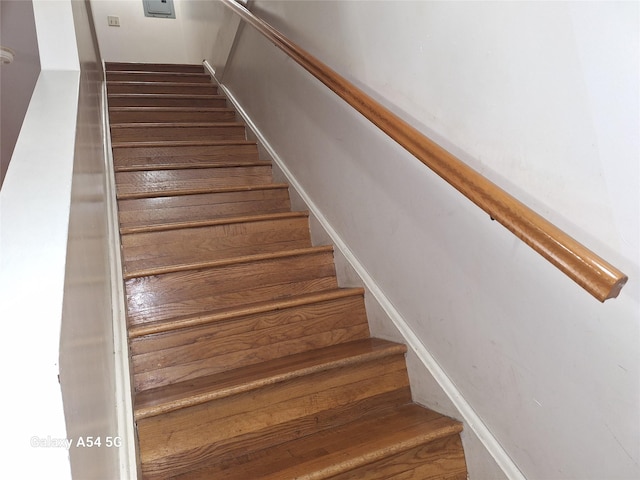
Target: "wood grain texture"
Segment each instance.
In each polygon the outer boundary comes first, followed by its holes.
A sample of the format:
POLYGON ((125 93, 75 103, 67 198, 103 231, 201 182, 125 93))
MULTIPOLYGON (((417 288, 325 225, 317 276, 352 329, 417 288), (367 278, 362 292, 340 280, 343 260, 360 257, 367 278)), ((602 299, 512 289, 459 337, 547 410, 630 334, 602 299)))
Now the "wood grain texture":
POLYGON ((448 152, 333 70, 284 36, 270 25, 257 17, 243 6, 233 0, 220 0, 228 7, 324 84, 385 133, 498 222, 531 247, 601 302, 616 297, 628 279, 626 275, 573 238, 448 152))
POLYGON ((195 83, 186 82, 134 81, 107 81, 107 94, 182 94, 189 95, 193 94, 198 95, 218 95, 218 90, 217 85, 210 83, 195 82, 195 83))
POLYGON ((406 354, 406 346, 378 339, 362 338, 352 341, 335 344, 278 357, 270 357, 263 361, 240 366, 220 366, 217 372, 207 375, 199 375, 195 380, 188 379, 145 391, 136 395, 136 419, 147 418, 212 401, 286 382, 326 371, 351 367, 381 359, 406 354))
POLYGON ((172 165, 183 164, 188 167, 202 163, 217 163, 223 165, 228 163, 249 162, 258 161, 258 152, 256 143, 245 140, 239 141, 221 141, 193 142, 178 144, 167 142, 154 145, 113 145, 114 162, 116 170, 135 167, 144 167, 156 164, 160 169, 164 165, 172 165))
POLYGON ((111 124, 111 130, 112 142, 117 143, 131 141, 141 141, 148 142, 170 140, 245 140, 245 128, 242 123, 232 122, 199 123, 195 122, 181 123, 175 122, 173 123, 153 123, 111 124))
POLYGON ((312 302, 217 321, 214 317, 208 324, 135 338, 131 342, 132 367, 134 372, 134 384, 136 392, 169 385, 269 361, 368 337, 368 327, 362 295, 351 296, 312 302))
POLYGON ((140 194, 142 195, 183 190, 189 191, 207 189, 226 188, 266 184, 271 182, 271 167, 249 167, 181 169, 123 172, 116 172, 116 189, 118 197, 140 194))
POLYGON ((126 165, 114 168, 116 172, 124 172, 164 170, 178 170, 187 168, 191 169, 206 168, 218 168, 225 167, 229 168, 240 167, 265 167, 269 168, 273 165, 269 162, 244 160, 236 161, 231 161, 227 160, 219 161, 207 159, 200 159, 197 161, 189 161, 194 159, 181 157, 183 158, 175 158, 176 162, 167 161, 166 163, 158 164, 151 163, 144 164, 126 165))
MULTIPOLYGON (((286 184, 273 183, 270 163, 259 160, 256 143, 244 140, 244 125, 236 123, 233 109, 195 106, 202 98, 168 92, 151 94, 113 94, 109 99, 147 106, 110 106, 112 142, 118 202, 130 354, 140 465, 143 478, 329 478, 463 478, 465 470, 458 423, 412 404, 404 357, 406 346, 370 337, 362 288, 338 288, 332 246, 312 247, 307 212, 292 212, 286 184), (176 99, 193 101, 194 106, 171 106, 176 99)), ((165 88, 171 77, 181 76, 183 85, 192 86, 196 67, 169 66, 143 65, 107 64, 111 87, 165 88)))
POLYGON ((109 107, 120 107, 149 106, 158 107, 162 106, 177 107, 185 106, 216 107, 220 108, 227 107, 227 101, 225 97, 221 95, 204 95, 182 94, 108 94, 108 103, 109 107))
POLYGON ((290 203, 287 185, 277 184, 278 189, 270 185, 256 185, 252 190, 242 189, 230 191, 186 195, 125 199, 118 202, 120 224, 122 233, 129 233, 135 229, 142 228, 152 225, 163 225, 177 223, 186 220, 195 221, 227 218, 264 213, 282 213, 290 210, 290 203))
POLYGON ((204 73, 174 72, 135 71, 106 71, 106 78, 107 82, 116 81, 151 82, 170 82, 201 83, 210 84, 212 81, 211 75, 204 73))
POLYGON ((368 464, 364 466, 333 477, 331 480, 467 480, 467 472, 465 459, 460 438, 456 435, 450 435, 368 464))
POLYGON ((186 265, 198 262, 207 262, 251 255, 311 247, 311 242, 307 214, 301 214, 289 215, 267 215, 260 217, 243 218, 210 224, 199 222, 190 227, 166 229, 122 235, 123 257, 124 276, 140 276, 140 272, 180 265, 186 265))
POLYGON ((248 298, 252 303, 336 288, 337 284, 331 249, 317 247, 313 249, 300 250, 285 254, 272 254, 270 260, 250 261, 218 268, 206 268, 131 279, 125 282, 127 312, 129 325, 134 325, 236 307, 247 303, 248 298))
POLYGON ((176 64, 154 63, 138 63, 116 62, 105 62, 105 70, 108 72, 120 72, 124 71, 145 72, 168 72, 191 73, 205 73, 203 65, 199 64, 176 64))
POLYGON ((212 187, 206 186, 189 188, 179 187, 176 189, 170 189, 154 191, 144 191, 118 194, 118 200, 136 199, 160 197, 182 196, 213 193, 212 194, 243 191, 248 192, 255 190, 270 189, 283 189, 289 186, 285 184, 277 184, 274 183, 270 184, 241 185, 235 186, 212 187))
MULTIPOLYGON (((311 416, 351 403, 356 404, 369 398, 400 390, 406 393, 406 402, 410 401, 407 376, 402 355, 340 368, 340 376, 330 370, 295 378, 279 384, 266 386, 256 391, 250 391, 161 415, 138 420, 139 436, 148 440, 141 447, 142 467, 155 472, 165 470, 165 465, 172 468, 174 456, 182 456, 206 446, 218 447, 231 440, 270 428, 283 439, 286 431, 300 431, 311 416)), ((261 478, 251 475, 243 478, 261 478)))
MULTIPOLYGON (((190 479, 218 478, 227 480, 258 479, 328 479, 359 468, 361 474, 368 471, 365 466, 379 461, 391 455, 402 454, 422 444, 436 441, 455 435, 460 428, 452 421, 414 405, 406 405, 385 411, 374 411, 372 415, 341 425, 335 425, 330 429, 319 431, 302 440, 295 438, 259 451, 249 451, 245 455, 229 456, 222 462, 187 472, 175 478, 190 479)), ((431 460, 426 456, 425 463, 431 460)))
POLYGON ((249 303, 228 309, 201 313, 184 317, 177 317, 156 322, 148 322, 128 327, 129 339, 141 338, 148 335, 154 335, 171 331, 175 332, 181 329, 196 327, 216 322, 223 322, 247 316, 260 314, 302 306, 314 303, 329 301, 363 294, 363 288, 340 288, 324 290, 268 300, 259 302, 249 303))
POLYGON ((229 108, 179 107, 112 107, 109 112, 109 116, 111 124, 133 123, 155 123, 190 122, 212 122, 235 121, 237 116, 234 110, 229 108))

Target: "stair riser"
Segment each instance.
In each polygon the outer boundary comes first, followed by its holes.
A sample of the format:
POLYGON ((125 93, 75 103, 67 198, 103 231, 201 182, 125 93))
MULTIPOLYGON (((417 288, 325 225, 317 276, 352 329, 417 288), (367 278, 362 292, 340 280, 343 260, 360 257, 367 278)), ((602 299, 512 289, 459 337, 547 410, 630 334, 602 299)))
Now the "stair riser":
POLYGON ((212 80, 210 75, 203 73, 196 73, 192 74, 175 72, 174 73, 133 72, 119 72, 111 71, 106 73, 106 78, 107 82, 111 82, 115 81, 120 82, 124 81, 133 82, 175 82, 211 84, 212 80))
POLYGON ((163 197, 123 200, 118 201, 119 211, 119 219, 121 228, 172 223, 188 220, 192 221, 217 219, 264 213, 282 213, 290 210, 290 204, 288 191, 285 187, 278 189, 264 189, 260 190, 163 197))
POLYGON ((236 186, 263 185, 271 182, 271 167, 254 167, 208 168, 177 170, 165 170, 122 172, 116 172, 116 191, 119 196, 130 194, 159 193, 181 190, 211 189, 236 186))
POLYGON ((139 271, 200 262, 219 261, 232 258, 310 247, 311 243, 308 224, 308 217, 290 218, 219 225, 204 227, 131 234, 122 236, 123 258, 125 274, 133 274, 139 271))
POLYGON ((161 141, 188 140, 229 140, 234 139, 241 140, 245 139, 245 126, 219 126, 211 127, 201 126, 195 127, 174 125, 147 127, 139 126, 132 126, 120 127, 115 125, 111 127, 112 142, 142 141, 146 142, 161 141))
POLYGON ((109 95, 108 100, 109 107, 133 107, 137 106, 146 107, 213 107, 223 108, 228 106, 225 97, 208 97, 188 96, 180 97, 153 95, 149 96, 143 96, 129 95, 125 96, 117 95, 109 95))
POLYGON ((114 164, 116 169, 139 166, 148 168, 152 166, 173 165, 182 163, 186 166, 191 166, 203 163, 228 162, 254 162, 258 160, 258 152, 256 144, 236 144, 238 145, 168 146, 140 147, 113 147, 114 164))
POLYGON ((344 406, 350 404, 360 413, 359 404, 369 399, 384 400, 383 406, 388 407, 389 397, 395 403, 410 402, 410 394, 403 355, 396 355, 357 365, 341 368, 338 375, 331 370, 298 378, 252 391, 138 421, 138 430, 141 440, 141 458, 144 469, 158 472, 170 467, 173 461, 162 457, 180 456, 209 445, 215 446, 217 455, 224 453, 224 447, 239 442, 259 432, 272 443, 287 441, 317 427, 318 417, 330 417, 335 409, 340 410, 341 416, 340 421, 349 421, 344 406))
POLYGON ((311 254, 194 271, 180 272, 132 279, 125 282, 129 325, 136 325, 150 322, 167 320, 173 317, 193 315, 245 305, 247 301, 256 302, 268 301, 292 296, 337 288, 332 254, 328 252, 311 254))
POLYGON ((137 338, 131 342, 132 365, 136 390, 140 391, 247 366, 313 349, 326 347, 368 337, 368 326, 362 296, 357 296, 297 307, 267 313, 248 316, 201 327, 137 338))
POLYGON ((191 73, 205 73, 203 65, 189 64, 174 64, 152 63, 136 63, 114 62, 106 62, 105 69, 107 72, 118 71, 130 71, 153 72, 168 72, 191 73))
POLYGON ((231 122, 236 120, 236 114, 231 110, 209 111, 169 111, 114 111, 110 112, 110 120, 111 124, 126 123, 163 123, 186 122, 220 122, 227 121, 231 122))
POLYGON ((112 140, 116 145, 125 142, 156 142, 179 141, 206 141, 245 140, 245 131, 244 126, 239 126, 230 124, 218 126, 194 126, 175 123, 173 124, 154 124, 154 126, 147 126, 131 124, 123 125, 115 125, 111 126, 112 140))
POLYGON ((116 94, 171 94, 194 95, 218 95, 218 87, 213 84, 188 84, 184 83, 172 84, 164 84, 151 82, 143 83, 107 83, 107 91, 109 95, 116 94))

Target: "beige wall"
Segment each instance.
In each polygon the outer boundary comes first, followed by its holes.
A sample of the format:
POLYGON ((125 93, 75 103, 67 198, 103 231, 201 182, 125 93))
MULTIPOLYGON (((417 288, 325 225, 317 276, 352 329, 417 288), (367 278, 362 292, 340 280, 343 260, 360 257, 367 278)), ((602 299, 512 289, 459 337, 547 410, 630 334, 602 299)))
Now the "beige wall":
POLYGON ((145 17, 142 0, 91 0, 97 33, 104 61, 138 62, 199 63, 210 56, 212 46, 216 37, 216 27, 213 22, 214 16, 215 2, 207 0, 174 0, 176 19, 145 17), (107 16, 118 16, 120 20, 120 27, 108 27, 107 16))

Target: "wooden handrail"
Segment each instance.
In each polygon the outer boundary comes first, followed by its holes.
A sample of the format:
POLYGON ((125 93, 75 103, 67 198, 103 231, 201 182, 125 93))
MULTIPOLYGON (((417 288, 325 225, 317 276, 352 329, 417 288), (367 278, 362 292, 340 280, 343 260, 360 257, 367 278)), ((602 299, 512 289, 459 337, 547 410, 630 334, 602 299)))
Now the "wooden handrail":
POLYGON ((477 172, 426 137, 420 132, 316 58, 291 41, 273 27, 233 0, 219 0, 314 76, 423 163, 510 231, 540 254, 601 302, 617 296, 628 279, 626 275, 477 172))

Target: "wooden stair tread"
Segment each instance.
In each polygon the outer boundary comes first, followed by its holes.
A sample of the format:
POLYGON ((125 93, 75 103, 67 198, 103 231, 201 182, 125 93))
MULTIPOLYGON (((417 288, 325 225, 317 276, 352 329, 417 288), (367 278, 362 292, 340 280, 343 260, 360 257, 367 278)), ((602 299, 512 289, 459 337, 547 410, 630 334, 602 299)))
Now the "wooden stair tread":
POLYGON ((271 220, 305 218, 309 217, 309 211, 285 211, 287 212, 265 213, 261 213, 254 215, 231 216, 227 217, 168 223, 150 225, 136 228, 120 228, 121 235, 127 235, 152 232, 157 232, 170 230, 196 228, 211 226, 228 225, 257 222, 261 222, 271 220))
MULTIPOLYGON (((261 479, 266 480, 299 479, 311 480, 328 479, 414 448, 458 434, 462 429, 458 422, 413 404, 390 410, 383 414, 372 415, 331 429, 323 430, 308 436, 283 443, 218 464, 213 460, 203 462, 203 466, 176 477, 181 479, 210 478, 229 480, 261 479)), ((441 468, 448 475, 464 470, 464 462, 458 458, 456 465, 449 469, 441 468)))
POLYGON ((282 212, 248 216, 224 218, 148 226, 135 229, 121 229, 123 250, 124 278, 128 279, 143 276, 191 269, 196 259, 199 266, 217 266, 235 262, 237 258, 248 258, 259 259, 276 252, 311 247, 308 223, 308 212, 282 212), (271 231, 278 225, 285 230, 277 235, 271 231))
POLYGON ((381 412, 387 407, 404 405, 412 401, 405 364, 404 355, 398 354, 332 370, 315 372, 286 381, 166 413, 138 420, 138 432, 144 440, 141 444, 141 456, 144 473, 177 474, 186 459, 189 464, 204 460, 220 461, 222 456, 243 457, 250 451, 255 451, 350 422, 374 411, 381 412))
POLYGON ((255 145, 255 141, 240 139, 222 139, 218 140, 213 139, 209 140, 191 140, 147 141, 127 141, 113 142, 112 145, 115 148, 120 148, 135 147, 139 148, 146 147, 179 147, 202 146, 206 147, 242 145, 255 145))
POLYGON ((136 148, 159 146, 165 147, 170 146, 180 147, 201 146, 209 147, 233 145, 248 145, 255 146, 257 142, 245 139, 221 140, 212 139, 210 140, 175 140, 167 141, 145 142, 120 142, 112 145, 116 148, 138 147, 136 148))
POLYGON ((276 189, 269 184, 262 187, 258 186, 251 189, 229 190, 221 192, 203 192, 186 195, 166 196, 150 196, 141 198, 125 199, 119 199, 118 204, 120 225, 123 232, 129 229, 144 228, 148 226, 161 225, 189 221, 208 220, 268 213, 281 213, 290 211, 290 204, 287 184, 280 184, 276 189))
POLYGON ((313 247, 286 252, 279 252, 258 258, 248 257, 236 259, 232 262, 215 265, 190 265, 185 269, 149 276, 131 278, 125 281, 126 302, 129 326, 219 310, 240 306, 247 303, 253 303, 337 288, 332 247, 313 247))
POLYGON ((152 82, 157 81, 161 82, 164 81, 179 82, 184 81, 188 83, 192 82, 205 83, 212 83, 212 77, 208 73, 192 72, 159 72, 147 71, 125 70, 120 70, 116 71, 106 71, 106 81, 145 81, 152 82))
POLYGON ((225 96, 217 93, 123 93, 107 92, 107 99, 109 107, 130 106, 196 106, 227 107, 227 100, 225 96))
POLYGON ((149 164, 139 164, 128 166, 120 166, 114 168, 116 172, 150 171, 159 170, 177 170, 187 168, 195 169, 202 168, 219 168, 242 167, 260 167, 258 166, 268 167, 272 165, 270 162, 260 161, 250 161, 242 162, 221 160, 216 162, 184 163, 171 163, 149 164))
POLYGON ((190 122, 199 121, 236 122, 237 118, 236 112, 232 109, 224 107, 125 107, 111 107, 109 111, 111 125, 122 124, 129 124, 153 122, 158 123, 190 122))
POLYGON ((117 196, 118 200, 129 199, 138 199, 154 197, 166 197, 186 195, 194 195, 212 193, 222 193, 274 189, 288 189, 288 184, 257 184, 255 185, 244 185, 227 187, 211 188, 204 187, 202 188, 198 188, 166 190, 150 192, 146 192, 119 194, 117 196))
POLYGON ((195 228, 218 225, 227 225, 277 219, 308 217, 309 211, 286 211, 288 212, 268 213, 254 215, 234 216, 202 220, 188 221, 150 225, 136 228, 121 228, 120 232, 124 235, 149 232, 154 232, 178 229, 195 228))
POLYGON ((162 93, 107 93, 108 98, 142 98, 155 99, 178 98, 208 99, 213 98, 226 100, 225 95, 215 94, 194 94, 168 93, 170 94, 162 93))
POLYGON ((203 65, 199 64, 169 63, 152 63, 130 62, 105 62, 105 69, 107 72, 112 71, 121 71, 125 70, 130 71, 159 72, 171 72, 175 71, 182 72, 188 72, 205 73, 203 65))
POLYGON ((263 252, 213 260, 205 261, 197 261, 189 263, 161 266, 124 274, 123 279, 130 280, 145 277, 166 275, 174 273, 205 270, 236 265, 276 260, 300 256, 334 252, 332 246, 312 246, 273 252, 263 252))
POLYGON ((109 112, 183 112, 231 112, 235 113, 234 109, 227 107, 223 107, 185 106, 178 106, 174 107, 168 106, 154 106, 132 107, 118 106, 120 107, 109 107, 109 112))
POLYGON ((139 122, 135 123, 119 123, 111 124, 111 129, 129 129, 152 128, 164 129, 167 128, 182 128, 205 127, 219 127, 224 128, 245 127, 244 123, 240 122, 181 122, 169 123, 165 122, 161 123, 153 122, 139 122))
POLYGON ((162 164, 169 164, 182 165, 186 168, 200 164, 222 164, 231 163, 235 164, 254 163, 259 161, 258 149, 255 142, 240 139, 226 140, 191 140, 178 143, 174 141, 154 142, 144 144, 125 142, 113 144, 113 154, 115 169, 142 167, 150 168, 155 166, 162 168, 162 164))
POLYGON ((278 212, 274 213, 263 213, 256 215, 231 216, 227 217, 169 223, 159 223, 151 225, 146 225, 138 227, 120 227, 120 234, 126 235, 149 232, 159 232, 176 229, 185 228, 194 228, 217 225, 230 225, 236 223, 252 222, 262 220, 287 218, 308 217, 309 212, 278 212))
POLYGON ((218 86, 214 83, 179 81, 181 82, 171 81, 143 81, 128 80, 124 81, 106 81, 107 95, 122 94, 155 94, 162 95, 171 94, 218 95, 218 86))
POLYGON ((392 355, 404 354, 407 348, 403 345, 378 339, 369 338, 362 340, 336 345, 276 359, 245 367, 164 387, 145 391, 136 395, 135 404, 135 415, 137 419, 153 416, 216 399, 244 392, 312 373, 359 363, 375 358, 392 355))
POLYGON ((108 68, 106 70, 107 74, 112 75, 123 75, 144 76, 148 76, 151 78, 160 78, 166 76, 178 78, 185 77, 193 77, 197 78, 201 77, 211 79, 210 74, 204 72, 204 69, 194 65, 198 71, 175 71, 167 70, 163 71, 157 70, 137 70, 133 69, 127 70, 112 69, 108 68))
POLYGON ((163 333, 184 328, 199 326, 210 323, 229 320, 234 318, 288 308, 302 305, 352 296, 361 296, 365 291, 360 288, 335 288, 322 291, 290 296, 285 298, 273 299, 214 311, 176 317, 166 320, 129 326, 128 333, 130 339, 137 338, 148 335, 163 333))
POLYGON ((112 85, 128 85, 151 86, 196 86, 200 87, 202 86, 206 87, 211 86, 216 87, 216 83, 198 82, 184 82, 162 81, 146 81, 140 80, 133 79, 129 80, 107 80, 107 86, 112 85))
POLYGON ((332 246, 316 247, 311 244, 307 212, 292 212, 287 184, 273 182, 270 162, 260 161, 257 142, 246 139, 246 127, 202 65, 105 62, 105 67, 120 230, 131 371, 141 470, 144 478, 288 479, 379 480, 394 478, 419 478, 423 480, 464 480, 467 472, 457 422, 412 403, 405 359, 406 346, 370 337, 362 288, 339 288, 332 246))
POLYGON ((130 343, 131 366, 133 373, 133 385, 136 392, 144 391, 248 366, 307 351, 370 338, 362 291, 339 291, 314 296, 310 295, 287 302, 273 303, 266 308, 237 312, 242 314, 233 317, 208 319, 207 323, 131 338, 130 343))
POLYGON ((265 185, 271 181, 271 166, 256 166, 242 165, 242 166, 205 168, 193 169, 186 166, 179 169, 165 169, 149 171, 139 171, 115 172, 117 198, 124 198, 132 196, 147 196, 166 192, 216 190, 226 188, 248 188, 255 185, 265 185))
POLYGON ((236 122, 186 123, 181 122, 147 123, 132 123, 111 125, 111 131, 112 141, 117 145, 127 142, 159 142, 192 140, 199 141, 224 140, 246 140, 246 132, 243 124, 236 122))
MULTIPOLYGON (((329 245, 323 246, 311 246, 303 248, 291 249, 280 252, 267 252, 263 254, 240 256, 226 260, 220 265, 216 262, 199 262, 179 267, 178 269, 172 271, 198 270, 214 268, 218 266, 224 266, 234 264, 239 265, 239 264, 259 262, 280 259, 327 253, 333 253, 333 246, 329 245)), ((154 275, 161 275, 167 272, 151 274, 154 275)))

